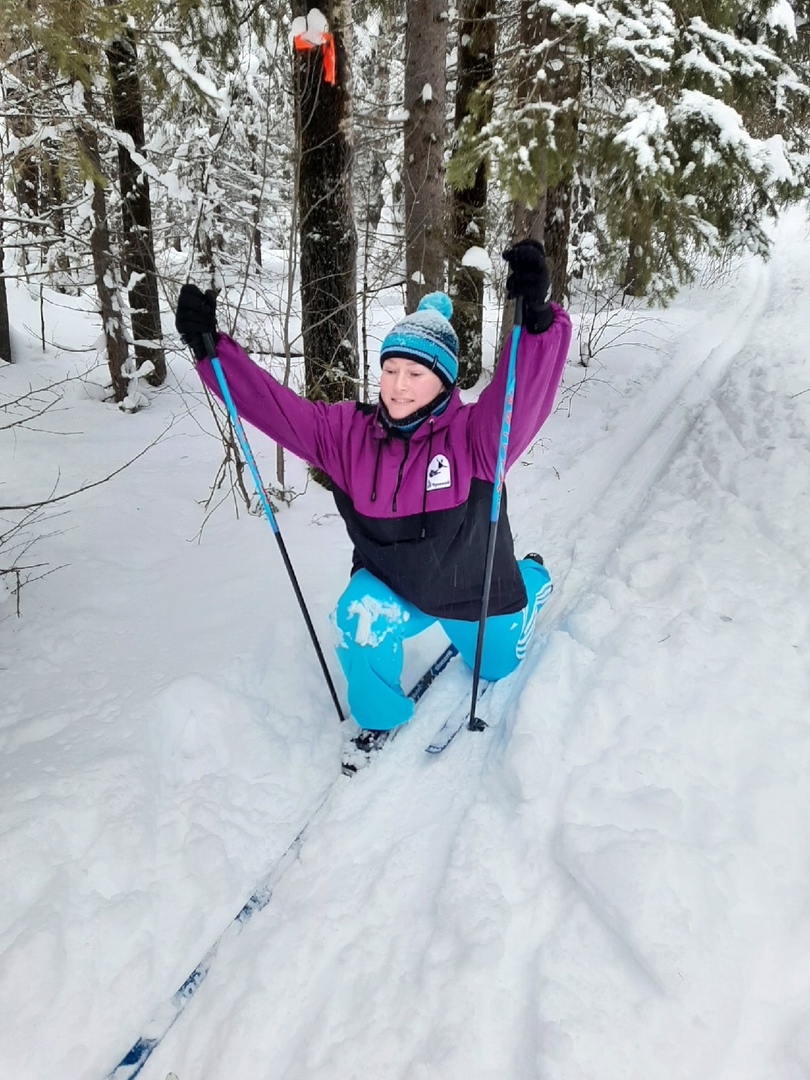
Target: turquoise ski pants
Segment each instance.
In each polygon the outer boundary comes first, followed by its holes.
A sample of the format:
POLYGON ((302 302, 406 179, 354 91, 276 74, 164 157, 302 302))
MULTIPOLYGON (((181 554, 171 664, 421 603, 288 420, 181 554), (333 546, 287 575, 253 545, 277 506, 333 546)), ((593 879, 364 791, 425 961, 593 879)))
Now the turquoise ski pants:
MULTIPOLYGON (((414 707, 401 686, 404 641, 420 633, 438 621, 469 667, 473 668, 479 622, 442 619, 427 615, 396 594, 368 571, 361 569, 353 574, 332 615, 332 620, 337 632, 337 655, 348 683, 348 702, 352 718, 362 728, 384 730, 396 727, 410 720, 414 707)), ((535 561, 526 559, 518 563, 527 590, 528 604, 521 612, 487 618, 480 677, 489 681, 500 679, 511 673, 524 657, 533 633, 536 616, 553 589, 546 568, 535 561)))

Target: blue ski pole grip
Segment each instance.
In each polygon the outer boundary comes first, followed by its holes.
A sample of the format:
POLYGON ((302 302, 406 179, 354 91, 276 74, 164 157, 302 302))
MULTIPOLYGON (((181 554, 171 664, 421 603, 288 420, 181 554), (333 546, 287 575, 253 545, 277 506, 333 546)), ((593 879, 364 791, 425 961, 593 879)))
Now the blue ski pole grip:
POLYGON ((502 492, 504 482, 514 400, 516 377, 516 356, 522 324, 522 312, 523 298, 519 296, 515 299, 515 308, 507 375, 500 439, 491 507, 490 522, 495 523, 499 517, 502 492))
POLYGON ((278 533, 278 526, 267 496, 251 449, 238 414, 219 359, 216 354, 216 350, 213 335, 203 333, 203 344, 209 358, 227 410, 245 460, 251 473, 258 498, 274 533, 278 533))

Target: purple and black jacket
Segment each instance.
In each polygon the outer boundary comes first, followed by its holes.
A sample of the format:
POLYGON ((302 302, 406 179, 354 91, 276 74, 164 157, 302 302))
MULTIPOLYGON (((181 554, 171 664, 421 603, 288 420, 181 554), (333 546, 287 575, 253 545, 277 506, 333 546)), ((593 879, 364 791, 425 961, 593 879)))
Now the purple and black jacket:
MULTIPOLYGON (((486 547, 506 383, 508 340, 492 380, 473 404, 463 405, 456 387, 444 412, 426 420, 407 436, 384 427, 377 406, 348 402, 329 404, 309 401, 283 386, 256 364, 234 340, 221 333, 217 351, 239 415, 289 451, 326 473, 332 479, 334 498, 354 546, 353 569, 363 567, 424 613, 446 619, 478 620, 480 613, 486 547)), ((521 333, 516 357, 516 387, 506 468, 520 458, 550 413, 563 370, 571 337, 571 322, 563 309, 554 304, 554 323, 542 334, 521 333)), ((513 613, 526 606, 526 593, 514 553, 504 494, 496 546, 489 615, 513 613)), ((219 397, 218 386, 209 361, 197 364, 202 381, 219 397)))

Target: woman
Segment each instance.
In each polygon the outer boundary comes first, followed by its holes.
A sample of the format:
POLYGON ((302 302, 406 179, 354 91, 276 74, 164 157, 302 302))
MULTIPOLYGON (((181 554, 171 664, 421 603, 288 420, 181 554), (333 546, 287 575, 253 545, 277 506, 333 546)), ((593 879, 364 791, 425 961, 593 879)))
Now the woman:
MULTIPOLYGON (((354 546, 352 576, 332 615, 338 634, 337 654, 348 683, 348 702, 353 719, 365 731, 387 731, 410 720, 414 706, 401 687, 402 642, 438 620, 469 666, 473 663, 481 604, 490 511, 500 437, 507 368, 503 354, 493 379, 473 404, 463 405, 457 388, 458 340, 450 322, 452 303, 443 292, 424 297, 417 311, 394 326, 381 344, 380 400, 375 404, 311 402, 279 384, 226 335, 217 335, 217 353, 239 414, 271 438, 330 477, 335 500, 354 546)), ((516 357, 516 384, 506 467, 519 458, 549 415, 565 362, 572 329, 566 312, 546 300, 550 278, 541 244, 522 240, 503 255, 512 269, 506 285, 510 298, 523 297, 524 322, 516 357)), ((520 663, 530 639, 537 611, 550 592, 549 576, 538 555, 516 561, 503 495, 480 676, 488 680, 503 678, 520 663)), ((177 330, 195 352, 202 381, 217 395, 219 388, 203 346, 203 335, 216 332, 214 298, 188 284, 181 289, 176 318, 177 330)))

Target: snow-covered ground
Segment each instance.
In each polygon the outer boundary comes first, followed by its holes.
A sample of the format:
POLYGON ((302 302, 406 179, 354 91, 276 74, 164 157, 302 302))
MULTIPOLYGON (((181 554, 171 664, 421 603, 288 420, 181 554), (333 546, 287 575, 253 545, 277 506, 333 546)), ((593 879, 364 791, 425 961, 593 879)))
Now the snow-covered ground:
MULTIPOLYGON (((557 587, 523 669, 489 692, 490 730, 462 736, 436 760, 421 750, 447 710, 465 695, 469 677, 456 665, 430 691, 409 730, 353 781, 339 776, 341 732, 267 522, 221 507, 200 527, 221 454, 207 407, 185 356, 174 355, 171 381, 147 410, 128 417, 95 399, 91 377, 66 383, 63 401, 30 427, 0 432, 0 504, 23 504, 103 477, 161 435, 157 445, 114 479, 56 507, 27 559, 60 569, 23 589, 19 619, 11 596, 0 603, 0 762, 0 1076, 9 1080, 104 1080, 320 806, 267 907, 223 943, 206 980, 141 1072, 147 1080, 256 1080, 806 1080, 810 1070, 810 374, 810 244, 805 218, 796 211, 778 226, 772 263, 744 262, 729 279, 689 290, 584 370, 571 364, 560 406, 508 483, 518 549, 543 551, 557 587)), ((311 487, 279 516, 282 531, 327 650, 327 616, 347 576, 350 548, 328 495, 311 487)), ((46 306, 47 334, 64 349, 39 349, 37 302, 17 289, 13 319, 20 362, 0 371, 3 400, 79 370, 76 351, 98 332, 76 306, 46 306)), ((274 447, 253 435, 261 470, 272 480, 274 447)), ((437 647, 435 634, 409 662, 412 674, 437 647)))

